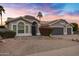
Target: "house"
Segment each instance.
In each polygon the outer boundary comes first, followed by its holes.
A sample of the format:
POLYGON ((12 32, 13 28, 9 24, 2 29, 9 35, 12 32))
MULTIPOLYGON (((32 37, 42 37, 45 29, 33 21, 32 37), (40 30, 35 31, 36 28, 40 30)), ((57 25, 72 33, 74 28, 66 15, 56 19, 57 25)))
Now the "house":
POLYGON ((46 21, 42 22, 44 21, 41 22, 36 18, 34 16, 26 15, 26 16, 14 18, 8 18, 6 22, 7 28, 16 32, 16 36, 33 36, 40 35, 39 27, 41 26, 50 27, 52 28, 52 30, 51 34, 54 35, 72 35, 73 34, 73 30, 72 25, 67 22, 66 20, 60 19, 49 22, 44 22, 46 21))
POLYGON ((6 22, 7 28, 16 32, 16 36, 31 36, 40 35, 39 29, 40 25, 40 21, 36 18, 34 16, 26 15, 26 16, 14 18, 8 18, 6 22))
POLYGON ((61 19, 57 19, 59 20, 53 20, 55 21, 48 22, 48 27, 51 27, 52 29, 52 33, 50 34, 55 35, 72 35, 73 34, 73 30, 72 25, 67 22, 68 21, 61 19))

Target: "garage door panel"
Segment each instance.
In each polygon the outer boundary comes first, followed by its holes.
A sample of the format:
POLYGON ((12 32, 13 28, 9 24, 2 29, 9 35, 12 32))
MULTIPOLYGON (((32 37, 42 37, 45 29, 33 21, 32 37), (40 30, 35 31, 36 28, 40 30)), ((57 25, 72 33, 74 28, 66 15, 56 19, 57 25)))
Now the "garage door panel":
POLYGON ((71 35, 71 28, 67 28, 67 34, 70 35, 71 35))
POLYGON ((64 33, 63 32, 63 28, 53 28, 52 31, 52 35, 63 35, 64 33))

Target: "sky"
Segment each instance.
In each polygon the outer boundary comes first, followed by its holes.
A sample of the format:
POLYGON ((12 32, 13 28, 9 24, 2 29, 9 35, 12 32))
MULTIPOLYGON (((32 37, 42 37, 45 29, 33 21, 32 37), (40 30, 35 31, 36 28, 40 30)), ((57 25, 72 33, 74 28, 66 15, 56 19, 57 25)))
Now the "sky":
POLYGON ((37 15, 39 11, 42 12, 43 16, 42 21, 52 21, 58 19, 64 19, 68 21, 69 22, 74 22, 78 23, 79 21, 79 3, 0 3, 0 5, 4 7, 5 11, 5 14, 3 14, 3 21, 6 21, 7 17, 12 17, 13 18, 26 15, 31 15, 37 17, 37 15))

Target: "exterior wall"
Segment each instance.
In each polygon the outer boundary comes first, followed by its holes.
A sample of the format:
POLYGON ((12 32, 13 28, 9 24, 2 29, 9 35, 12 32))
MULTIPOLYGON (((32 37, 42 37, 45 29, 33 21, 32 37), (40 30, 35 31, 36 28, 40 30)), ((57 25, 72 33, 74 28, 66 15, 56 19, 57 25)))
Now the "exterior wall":
POLYGON ((60 22, 48 24, 51 26, 61 26, 69 24, 64 21, 58 21, 60 22))
POLYGON ((10 23, 6 25, 6 28, 10 30, 11 30, 11 26, 12 28, 11 23, 10 23))
POLYGON ((32 36, 31 33, 31 28, 29 27, 31 27, 30 23, 20 20, 19 21, 13 22, 12 22, 9 24, 10 28, 10 30, 13 30, 13 25, 16 25, 16 36, 32 36), (23 22, 24 24, 24 33, 18 33, 18 24, 19 22, 23 22), (28 33, 25 32, 25 28, 27 24, 28 26, 28 33))
POLYGON ((68 24, 67 27, 67 28, 71 28, 71 35, 73 35, 73 27, 68 24))
POLYGON ((67 35, 67 27, 64 27, 64 35, 67 35))
POLYGON ((57 28, 63 28, 64 29, 63 33, 64 31, 64 35, 67 35, 67 28, 71 28, 71 34, 73 34, 73 30, 72 26, 65 22, 66 21, 62 21, 54 24, 53 23, 48 25, 53 28, 57 27, 55 28, 59 27, 57 28))
MULTIPOLYGON (((8 27, 9 27, 10 30, 13 30, 13 25, 16 25, 16 36, 32 36, 31 29, 32 24, 24 21, 23 20, 19 20, 19 21, 9 23, 8 27), (19 22, 23 22, 24 24, 24 33, 18 33, 18 24, 19 22), (28 33, 26 33, 25 28, 27 24, 28 28, 28 33)), ((40 35, 39 29, 40 25, 37 21, 34 22, 37 22, 38 26, 37 31, 37 35, 40 35)))
POLYGON ((40 29, 39 31, 40 24, 38 22, 37 34, 38 35, 40 35, 40 29))

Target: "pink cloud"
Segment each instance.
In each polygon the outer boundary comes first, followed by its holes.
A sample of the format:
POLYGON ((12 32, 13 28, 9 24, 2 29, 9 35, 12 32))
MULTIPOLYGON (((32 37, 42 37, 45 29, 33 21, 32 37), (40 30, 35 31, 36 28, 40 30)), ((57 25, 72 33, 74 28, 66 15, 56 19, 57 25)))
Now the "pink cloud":
POLYGON ((47 15, 42 18, 43 21, 51 21, 59 19, 64 19, 70 23, 75 22, 79 24, 79 15, 75 16, 67 15, 67 14, 62 16, 54 15, 47 15))
POLYGON ((34 13, 32 9, 18 9, 6 8, 6 16, 9 17, 16 17, 26 15, 34 15, 35 13, 35 11, 34 13))
MULTIPOLYGON (((32 15, 36 17, 38 12, 39 12, 39 10, 33 9, 17 9, 9 8, 5 8, 6 10, 6 14, 3 15, 3 19, 5 19, 2 21, 6 21, 7 17, 17 17, 27 15, 32 15)), ((79 22, 78 18, 79 20, 79 15, 77 16, 72 16, 67 14, 59 16, 60 15, 57 15, 51 14, 55 12, 54 10, 49 9, 48 8, 46 12, 41 11, 45 14, 44 15, 42 19, 42 21, 52 21, 58 19, 64 19, 68 21, 69 22, 77 22, 78 23, 79 22), (46 15, 47 11, 48 12, 50 14, 46 15), (49 12, 49 11, 50 11, 51 12, 49 12)))

